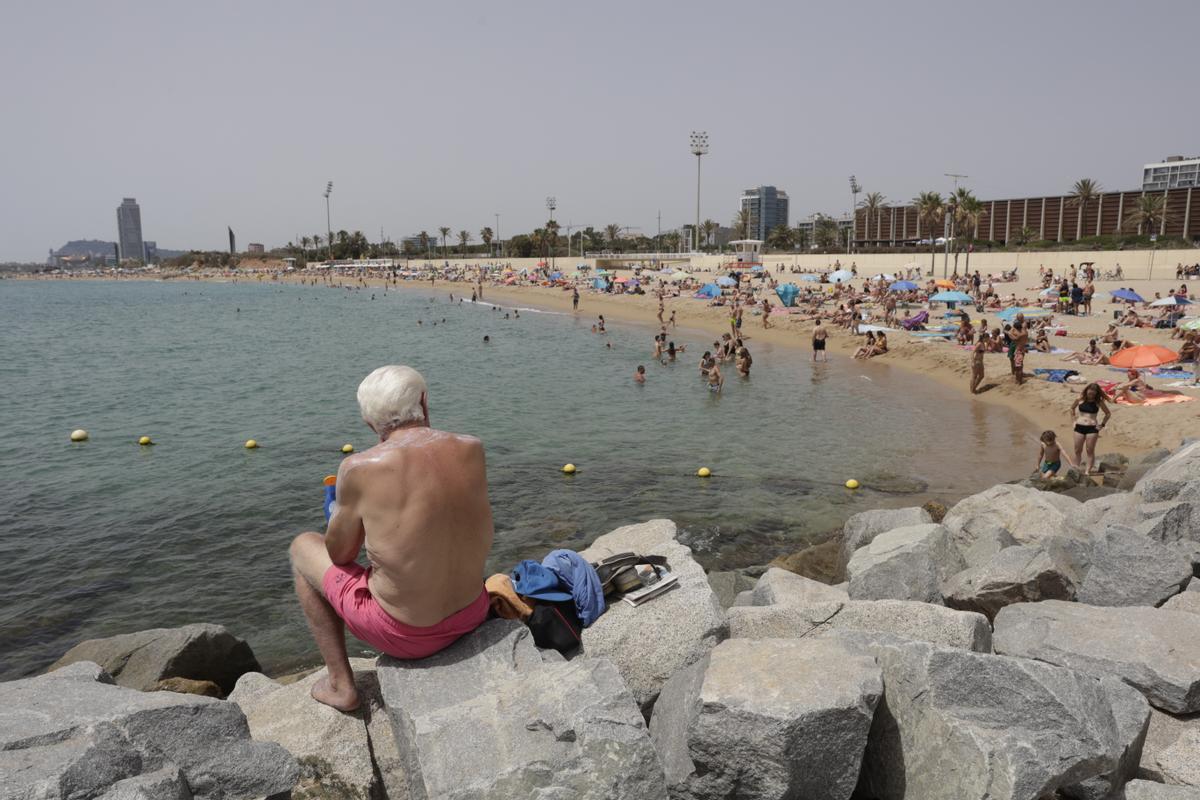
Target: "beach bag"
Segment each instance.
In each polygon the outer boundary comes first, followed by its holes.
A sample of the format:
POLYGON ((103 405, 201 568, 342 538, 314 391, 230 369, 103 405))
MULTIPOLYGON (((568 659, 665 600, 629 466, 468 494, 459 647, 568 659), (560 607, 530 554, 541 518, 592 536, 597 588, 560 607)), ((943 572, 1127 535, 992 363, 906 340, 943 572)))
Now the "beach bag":
POLYGON ((536 646, 543 649, 553 649, 564 654, 572 651, 580 646, 582 626, 573 600, 563 601, 535 600, 533 611, 526 623, 530 630, 536 646))
POLYGON ((646 556, 631 552, 612 555, 592 564, 598 575, 605 597, 616 596, 641 588, 643 584, 637 572, 637 566, 641 564, 651 565, 657 573, 661 573, 661 568, 668 565, 665 557, 654 555, 646 556))

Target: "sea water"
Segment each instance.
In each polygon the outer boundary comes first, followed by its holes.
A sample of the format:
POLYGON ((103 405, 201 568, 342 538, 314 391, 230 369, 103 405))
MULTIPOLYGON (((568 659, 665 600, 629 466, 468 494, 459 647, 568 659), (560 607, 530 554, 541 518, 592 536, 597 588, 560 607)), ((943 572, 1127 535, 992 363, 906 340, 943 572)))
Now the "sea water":
MULTIPOLYGON (((249 642, 269 671, 313 662, 316 656, 292 592, 286 547, 296 532, 323 529, 321 478, 336 471, 345 442, 364 450, 375 442, 356 411, 355 388, 378 365, 403 362, 424 372, 433 425, 478 436, 485 444, 497 536, 487 568, 499 572, 558 547, 581 549, 596 536, 621 525, 662 517, 674 519, 701 562, 713 569, 763 563, 825 535, 857 510, 954 498, 1021 475, 1037 435, 1020 416, 968 399, 910 371, 833 355, 829 364, 812 364, 805 350, 748 342, 755 359, 751 378, 743 381, 728 364, 723 394, 706 391, 695 364, 714 336, 680 328, 671 337, 688 349, 667 367, 651 360, 653 329, 609 321, 608 334, 593 334, 587 294, 575 315, 448 301, 462 286, 351 289, 258 283, 5 281, 0 289, 0 678, 14 678, 43 668, 81 639, 202 621, 222 624, 249 642), (74 428, 87 428, 91 440, 75 445, 67 439, 74 428), (644 386, 631 380, 639 363, 648 367, 644 386), (851 477, 864 485, 854 493, 842 486, 851 477), (573 477, 559 471, 568 461, 579 466, 573 477), (712 478, 695 477, 700 466, 712 468, 712 478), (138 446, 141 435, 152 436, 156 446, 138 446)), ((759 320, 747 317, 751 337, 759 320)))

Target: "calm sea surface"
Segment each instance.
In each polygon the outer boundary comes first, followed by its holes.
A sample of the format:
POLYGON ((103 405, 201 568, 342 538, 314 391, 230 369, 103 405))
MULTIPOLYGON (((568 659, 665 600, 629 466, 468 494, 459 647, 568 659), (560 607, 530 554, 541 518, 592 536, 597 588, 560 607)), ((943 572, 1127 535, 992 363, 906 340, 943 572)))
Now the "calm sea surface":
POLYGON ((690 349, 676 366, 650 363, 651 330, 616 324, 605 337, 589 333, 593 317, 524 311, 514 320, 488 306, 447 302, 447 287, 394 291, 190 282, 2 282, 0 293, 0 678, 14 678, 44 667, 81 639, 198 621, 221 623, 248 640, 268 671, 314 662, 316 656, 292 593, 285 548, 296 532, 322 527, 321 478, 336 471, 344 442, 363 450, 374 442, 356 413, 355 386, 376 365, 405 362, 423 371, 429 383, 434 425, 479 436, 485 442, 497 533, 489 569, 499 571, 558 546, 578 548, 616 526, 658 517, 676 519, 701 561, 710 568, 747 566, 799 548, 861 509, 956 497, 1023 474, 1035 432, 1017 416, 958 397, 931 381, 881 364, 861 364, 844 357, 814 367, 805 352, 750 343, 756 360, 751 380, 739 380, 730 368, 722 397, 703 390, 694 363, 711 336, 679 329, 674 337, 690 349), (91 432, 87 443, 70 444, 67 435, 80 426, 91 432), (630 380, 639 362, 649 369, 644 387, 630 380), (866 487, 853 494, 840 485, 852 476, 866 487), (557 471, 568 461, 581 469, 570 478, 557 471), (710 480, 693 476, 702 464, 716 471, 710 480), (155 448, 135 444, 142 434, 154 437, 155 448), (249 437, 263 445, 257 452, 242 449, 249 437))

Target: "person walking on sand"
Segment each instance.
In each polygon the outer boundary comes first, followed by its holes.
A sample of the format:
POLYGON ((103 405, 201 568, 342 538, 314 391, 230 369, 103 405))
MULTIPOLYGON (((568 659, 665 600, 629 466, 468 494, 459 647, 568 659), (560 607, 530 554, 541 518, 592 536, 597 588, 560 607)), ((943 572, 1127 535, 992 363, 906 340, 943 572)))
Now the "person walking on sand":
POLYGON ((820 318, 817 318, 812 332, 813 361, 827 361, 827 352, 826 348, 827 342, 828 332, 820 318))
POLYGON ((990 348, 989 336, 986 329, 980 332, 979 337, 972 349, 972 371, 970 385, 971 394, 980 394, 979 387, 984 377, 984 357, 990 348))

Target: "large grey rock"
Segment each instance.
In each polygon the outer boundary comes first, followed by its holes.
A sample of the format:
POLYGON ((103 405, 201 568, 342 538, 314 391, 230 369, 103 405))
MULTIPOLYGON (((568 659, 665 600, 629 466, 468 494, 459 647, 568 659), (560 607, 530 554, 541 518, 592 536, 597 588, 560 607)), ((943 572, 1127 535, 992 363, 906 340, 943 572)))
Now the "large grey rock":
POLYGON ((719 571, 707 573, 707 579, 722 608, 728 608, 733 605, 738 594, 744 591, 752 591, 756 583, 753 579, 739 571, 719 571))
POLYGON ((1150 720, 1151 710, 1144 697, 1135 689, 1116 678, 1109 677, 1102 680, 1101 684, 1110 702, 1117 733, 1117 743, 1121 748, 1117 754, 1117 765, 1112 771, 1063 789, 1061 794, 1073 800, 1114 800, 1119 797, 1122 787, 1137 775, 1150 720))
POLYGON ((863 764, 858 796, 885 800, 1033 800, 1115 770, 1126 746, 1115 720, 1108 691, 1101 683, 1083 674, 1028 660, 987 655, 886 637, 863 641, 876 657, 884 676, 885 696, 877 710, 863 764))
POLYGON ((1141 522, 1132 523, 1132 527, 1138 532, 1157 542, 1168 545, 1193 544, 1200 542, 1200 502, 1189 500, 1173 500, 1159 503, 1145 503, 1136 508, 1141 522))
POLYGON ((191 800, 192 794, 178 768, 172 766, 163 768, 155 772, 135 776, 117 781, 98 800, 191 800))
POLYGON ((675 675, 665 688, 654 710, 650 731, 666 770, 672 798, 694 800, 781 798, 848 800, 855 786, 872 717, 883 688, 878 667, 870 655, 848 647, 835 637, 802 640, 728 640, 716 646, 706 658, 675 675))
MULTIPOLYGON (((1191 561, 1178 552, 1121 525, 1110 525, 1092 539, 1091 565, 1077 591, 1076 598, 1079 602, 1099 606, 1157 606, 1182 589, 1192 577, 1191 561)), ((1065 597, 1047 599, 1071 599, 1065 597)))
POLYGON ((279 745, 251 741, 245 717, 237 705, 211 698, 168 692, 146 693, 114 685, 95 663, 78 662, 50 674, 0 684, 0 776, 4 797, 71 798, 95 797, 111 789, 120 796, 162 788, 165 797, 175 784, 169 779, 174 769, 187 793, 201 800, 228 800, 261 797, 291 790, 300 772, 294 759, 279 745))
POLYGON ((964 562, 968 568, 977 567, 985 564, 990 561, 1004 549, 1017 546, 1017 542, 1005 528, 996 527, 987 529, 978 534, 967 548, 961 552, 964 562))
POLYGON ((1200 758, 1196 757, 1200 749, 1200 715, 1178 716, 1153 710, 1139 770, 1138 777, 1159 782, 1189 786, 1200 789, 1200 758))
POLYGON ((1135 489, 1148 502, 1171 500, 1191 481, 1200 479, 1200 442, 1196 442, 1179 449, 1169 457, 1156 465, 1137 483, 1135 489))
POLYGON ((962 570, 965 564, 952 543, 947 529, 939 524, 923 524, 891 530, 876 537, 870 544, 855 551, 847 567, 850 598, 858 600, 898 599, 942 603, 942 584, 950 576, 962 570))
MULTIPOLYGON (((1200 615, 1200 592, 1188 590, 1181 593, 1171 598, 1163 604, 1162 609, 1168 611, 1172 611, 1185 612, 1200 615)), ((1192 583, 1197 583, 1194 579, 1192 583)))
POLYGON ((1183 786, 1174 786, 1142 780, 1134 780, 1124 786, 1123 800, 1200 800, 1200 789, 1183 786))
POLYGON ((960 551, 967 552, 979 537, 993 534, 998 528, 1009 532, 1017 544, 1034 544, 1047 535, 1083 536, 1084 532, 1078 528, 1076 520, 1082 505, 1079 501, 1064 495, 1010 484, 1002 484, 964 499, 953 507, 943 521, 960 551))
POLYGON ((728 634, 725 614, 707 581, 703 569, 692 557, 690 548, 676 541, 676 525, 669 520, 653 520, 645 523, 623 527, 601 536, 580 555, 589 561, 597 561, 606 556, 629 551, 666 557, 672 573, 679 577, 677 586, 650 602, 635 608, 624 602, 613 603, 605 614, 583 632, 583 651, 587 656, 608 658, 617 667, 638 704, 648 712, 662 686, 676 671, 698 660, 728 634))
POLYGON ((244 711, 254 740, 277 742, 296 758, 301 768, 300 782, 293 793, 301 795, 316 793, 325 800, 359 800, 387 795, 390 800, 403 800, 404 794, 397 797, 386 789, 406 785, 402 775, 393 775, 400 763, 389 725, 383 725, 387 741, 372 741, 370 721, 375 714, 386 716, 379 698, 374 659, 352 659, 360 700, 360 709, 352 714, 343 713, 313 700, 310 693, 313 685, 328 674, 323 669, 295 683, 282 685, 259 673, 248 673, 240 679, 229 699, 244 711))
POLYGON ((114 678, 117 684, 144 691, 152 691, 161 680, 174 677, 213 682, 226 694, 233 690, 238 678, 247 672, 262 671, 248 644, 230 633, 223 626, 202 623, 173 628, 153 629, 111 637, 84 641, 72 648, 50 667, 51 671, 70 664, 82 661, 97 663, 114 678))
POLYGON ((986 653, 991 651, 991 626, 982 615, 915 601, 881 600, 877 601, 846 601, 822 602, 804 606, 776 606, 737 608, 729 610, 730 637, 755 639, 776 638, 795 639, 845 630, 887 633, 946 646, 955 647, 986 653))
POLYGON ((851 516, 846 522, 843 529, 840 554, 842 567, 846 566, 856 550, 869 544, 879 534, 898 528, 930 523, 934 521, 928 511, 920 507, 868 510, 851 516))
POLYGON ((527 630, 520 622, 490 621, 439 654, 417 662, 380 658, 377 673, 412 799, 475 800, 513 798, 637 798, 666 796, 663 771, 640 712, 616 668, 604 658, 577 658, 569 662, 542 662, 527 630))
POLYGON ((1005 606, 1015 603, 1054 599, 1071 600, 1075 594, 1075 584, 1065 571, 1041 545, 1026 545, 1005 548, 988 561, 976 567, 965 570, 952 577, 944 587, 946 604, 952 608, 977 612, 991 619, 1005 606))
POLYGON ((769 568, 758 580, 753 589, 752 602, 753 606, 766 606, 775 604, 788 605, 798 605, 829 601, 845 601, 849 599, 848 593, 843 589, 831 586, 796 574, 780 568, 769 568))
POLYGON ((1140 690, 1154 707, 1175 713, 1188 713, 1200 710, 1200 618, 1192 614, 1145 607, 1100 607, 1056 601, 1007 606, 995 618, 993 644, 997 653, 1028 658, 1084 672, 1098 678, 1113 674, 1140 690))
POLYGON ((1141 496, 1130 492, 1118 492, 1106 496, 1083 502, 1076 520, 1082 529, 1094 531, 1102 530, 1109 524, 1131 525, 1142 520, 1137 508, 1141 501, 1141 496))

